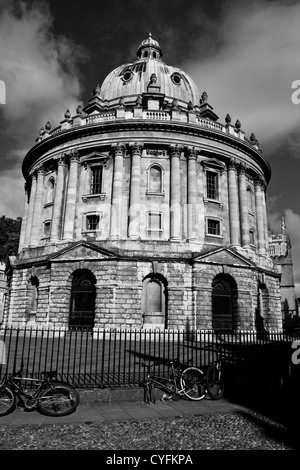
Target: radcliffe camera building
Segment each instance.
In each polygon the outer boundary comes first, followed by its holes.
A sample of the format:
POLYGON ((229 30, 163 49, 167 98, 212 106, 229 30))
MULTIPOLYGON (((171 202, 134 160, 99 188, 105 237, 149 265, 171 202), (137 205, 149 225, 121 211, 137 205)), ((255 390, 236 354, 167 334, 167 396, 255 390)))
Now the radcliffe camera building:
POLYGON ((138 46, 136 61, 118 67, 108 74, 101 86, 97 85, 87 105, 76 109, 76 116, 67 110, 59 126, 52 129, 49 121, 41 131, 36 143, 25 156, 22 169, 25 180, 25 204, 18 257, 11 257, 7 270, 9 287, 3 317, 6 325, 55 326, 69 329, 74 327, 117 328, 203 329, 224 328, 232 330, 282 329, 280 281, 280 271, 270 258, 266 203, 266 190, 271 174, 270 167, 254 135, 246 136, 239 121, 227 115, 223 123, 215 113, 204 90, 200 92, 191 77, 180 69, 165 64, 160 44, 150 36, 138 46))

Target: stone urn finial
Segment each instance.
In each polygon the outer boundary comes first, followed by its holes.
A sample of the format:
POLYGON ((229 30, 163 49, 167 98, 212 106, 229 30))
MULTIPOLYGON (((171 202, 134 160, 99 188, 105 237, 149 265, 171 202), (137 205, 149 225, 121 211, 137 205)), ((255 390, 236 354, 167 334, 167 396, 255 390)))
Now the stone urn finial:
POLYGON ((231 120, 231 116, 227 113, 226 118, 225 116, 225 120, 226 124, 230 124, 231 120))

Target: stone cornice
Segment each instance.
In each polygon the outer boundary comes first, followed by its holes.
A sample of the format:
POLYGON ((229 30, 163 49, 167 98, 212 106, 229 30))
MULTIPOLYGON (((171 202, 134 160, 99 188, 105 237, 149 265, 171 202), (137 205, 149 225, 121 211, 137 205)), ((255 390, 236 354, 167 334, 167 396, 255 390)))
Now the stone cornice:
MULTIPOLYGON (((223 143, 239 150, 249 156, 258 164, 262 167, 267 177, 267 181, 269 181, 271 173, 270 165, 263 155, 262 152, 254 148, 251 144, 232 135, 217 130, 205 128, 198 125, 189 124, 166 121, 164 122, 142 120, 103 122, 91 125, 80 126, 63 131, 47 138, 39 142, 29 150, 24 159, 22 169, 25 179, 29 169, 39 157, 52 148, 68 141, 91 135, 101 135, 101 130, 106 134, 115 132, 148 131, 153 131, 188 135, 205 138, 214 141, 223 143)), ((145 140, 148 138, 145 133, 145 140)))

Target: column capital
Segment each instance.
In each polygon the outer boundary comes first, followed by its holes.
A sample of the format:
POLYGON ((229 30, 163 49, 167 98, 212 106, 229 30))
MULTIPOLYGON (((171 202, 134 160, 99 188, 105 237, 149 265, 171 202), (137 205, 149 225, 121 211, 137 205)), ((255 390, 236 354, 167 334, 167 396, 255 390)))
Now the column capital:
POLYGON ((238 163, 236 159, 234 158, 232 158, 228 161, 227 165, 229 170, 233 170, 237 171, 238 167, 238 163))
POLYGON ((142 152, 144 147, 143 143, 135 142, 133 142, 129 144, 129 147, 131 154, 137 154, 141 155, 142 152))
POLYGON ((170 145, 170 150, 172 158, 173 157, 177 157, 175 156, 180 157, 181 155, 182 150, 183 152, 183 148, 177 145, 177 144, 175 145, 170 145))
POLYGON ((125 152, 125 145, 120 143, 115 143, 117 144, 112 144, 111 149, 112 147, 113 156, 119 155, 124 156, 125 152))
POLYGON ((67 159, 67 155, 64 153, 62 153, 58 155, 59 156, 55 158, 55 162, 56 161, 58 166, 62 165, 65 166, 66 166, 67 162, 66 159, 67 159))
POLYGON ((245 175, 248 169, 248 168, 245 163, 240 163, 238 168, 239 172, 239 174, 245 175))
POLYGON ((258 185, 262 187, 262 189, 265 189, 266 188, 266 184, 265 180, 262 176, 258 175, 255 177, 254 178, 254 182, 255 186, 259 186, 258 185))
POLYGON ((68 157, 70 162, 75 161, 73 162, 79 163, 79 156, 80 158, 79 152, 75 149, 71 151, 67 154, 67 158, 68 157))
POLYGON ((186 154, 189 160, 194 159, 196 160, 198 155, 200 154, 200 150, 195 148, 196 147, 187 147, 186 150, 186 154))

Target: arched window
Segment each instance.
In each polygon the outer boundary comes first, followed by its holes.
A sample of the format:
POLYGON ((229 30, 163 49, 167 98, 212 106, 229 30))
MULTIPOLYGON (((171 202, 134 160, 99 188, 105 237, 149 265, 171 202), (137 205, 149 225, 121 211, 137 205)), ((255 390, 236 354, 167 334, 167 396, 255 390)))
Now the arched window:
POLYGON ((54 199, 54 194, 55 182, 54 178, 50 178, 47 183, 46 190, 46 203, 52 203, 54 199))
POLYGON ((212 323, 213 329, 232 330, 234 329, 234 320, 236 316, 237 302, 237 290, 235 281, 230 275, 220 274, 215 277, 212 284, 212 323))
POLYGON ((161 166, 157 164, 154 164, 149 167, 148 172, 148 192, 151 193, 157 193, 162 194, 163 192, 163 170, 161 166))
POLYGON ((252 191, 250 187, 248 187, 247 190, 247 197, 248 211, 253 212, 253 195, 252 191))
POLYGON ((142 302, 143 324, 144 328, 167 328, 167 319, 166 315, 167 309, 167 282, 163 276, 159 274, 151 274, 145 278, 143 282, 142 298, 142 302))
POLYGON ((95 310, 95 286, 96 280, 94 276, 90 271, 83 269, 79 269, 73 273, 71 293, 70 311, 69 322, 70 329, 77 328, 81 328, 88 329, 93 328, 94 324, 95 310))

